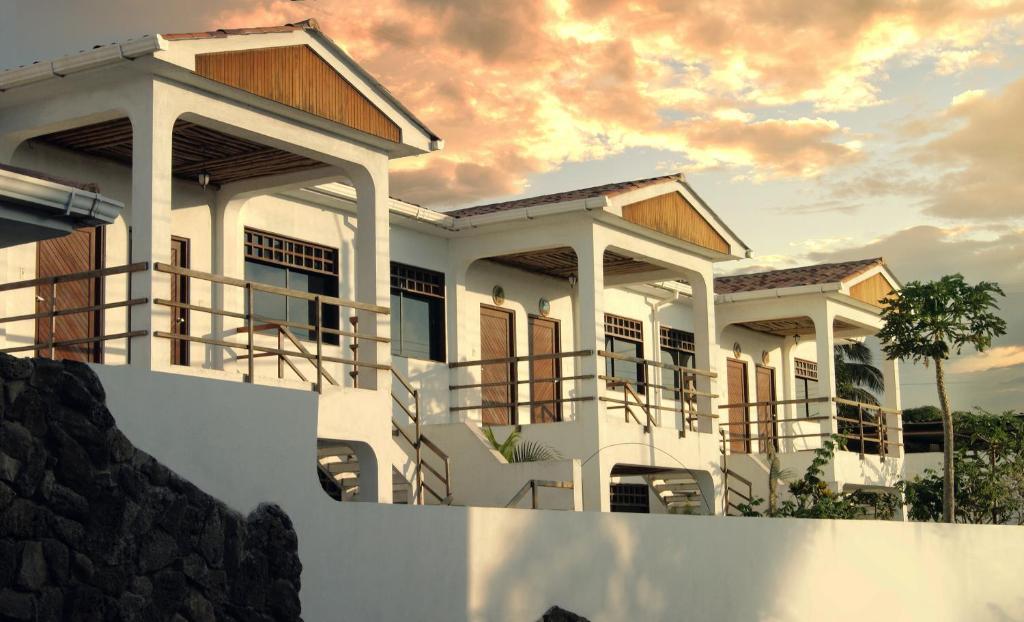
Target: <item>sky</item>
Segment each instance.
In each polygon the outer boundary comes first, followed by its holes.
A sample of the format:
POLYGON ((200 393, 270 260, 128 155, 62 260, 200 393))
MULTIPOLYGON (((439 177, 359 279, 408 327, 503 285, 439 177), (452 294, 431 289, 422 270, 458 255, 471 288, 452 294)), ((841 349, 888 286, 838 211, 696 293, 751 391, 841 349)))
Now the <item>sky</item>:
MULTIPOLYGON (((1006 291, 1000 310, 1010 329, 987 353, 965 352, 950 363, 949 387, 954 408, 1024 409, 1024 0, 836 0, 812 3, 801 0, 488 0, 303 0, 176 0, 3 0, 0 4, 0 67, 10 67, 144 34, 283 24, 311 18, 446 141, 444 151, 393 163, 392 193, 401 198, 440 209, 683 171, 690 184, 754 251, 752 259, 718 266, 722 274, 882 255, 902 282, 931 279, 959 271, 970 281, 996 281, 1006 291)), ((903 368, 903 406, 936 404, 933 370, 906 364, 903 368)))

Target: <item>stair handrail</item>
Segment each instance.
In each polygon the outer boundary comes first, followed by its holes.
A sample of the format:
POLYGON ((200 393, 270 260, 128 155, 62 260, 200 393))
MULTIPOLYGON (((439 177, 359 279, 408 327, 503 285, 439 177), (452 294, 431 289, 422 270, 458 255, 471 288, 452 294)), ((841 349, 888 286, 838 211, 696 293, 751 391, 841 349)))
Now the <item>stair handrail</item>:
POLYGON ((504 507, 511 508, 517 505, 527 492, 531 491, 531 509, 538 509, 538 489, 543 487, 559 489, 573 489, 574 485, 572 481, 560 480, 550 480, 530 479, 513 497, 504 507))
MULTIPOLYGON (((411 396, 413 401, 411 409, 392 389, 391 395, 394 401, 414 424, 414 431, 411 438, 392 417, 392 428, 410 444, 414 451, 415 469, 415 500, 418 505, 425 505, 424 492, 428 493, 442 504, 450 504, 452 500, 451 473, 451 461, 449 455, 423 434, 419 405, 419 390, 413 386, 412 382, 395 369, 391 368, 392 376, 411 396), (429 470, 444 486, 443 496, 439 491, 435 491, 425 480, 423 470, 429 470), (441 461, 443 472, 425 461, 422 450, 423 446, 427 448, 441 461)), ((393 382, 392 387, 396 386, 393 382)))

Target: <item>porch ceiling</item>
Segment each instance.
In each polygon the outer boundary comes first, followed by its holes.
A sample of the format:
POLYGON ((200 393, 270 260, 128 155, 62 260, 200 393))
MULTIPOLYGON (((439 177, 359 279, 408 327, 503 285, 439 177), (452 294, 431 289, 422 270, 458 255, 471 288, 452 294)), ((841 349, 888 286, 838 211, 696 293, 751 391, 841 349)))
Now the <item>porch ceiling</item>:
MULTIPOLYGON (((786 337, 796 335, 814 334, 815 330, 813 322, 808 316, 738 323, 739 325, 752 330, 777 336, 786 337)), ((856 328, 856 326, 840 319, 835 319, 833 323, 833 332, 837 331, 856 328)))
MULTIPOLYGON (((534 273, 561 278, 565 278, 578 272, 578 260, 575 252, 570 246, 491 257, 488 259, 500 264, 534 273)), ((657 266, 611 251, 605 251, 603 258, 605 276, 615 276, 640 273, 659 270, 657 266)))
MULTIPOLYGON (((251 178, 295 172, 327 166, 322 162, 263 145, 189 122, 178 120, 173 129, 172 172, 175 177, 195 182, 199 173, 208 173, 211 178, 210 183, 216 186, 251 178)), ((113 160, 130 166, 132 161, 132 125, 127 117, 43 135, 35 140, 67 149, 113 160)))

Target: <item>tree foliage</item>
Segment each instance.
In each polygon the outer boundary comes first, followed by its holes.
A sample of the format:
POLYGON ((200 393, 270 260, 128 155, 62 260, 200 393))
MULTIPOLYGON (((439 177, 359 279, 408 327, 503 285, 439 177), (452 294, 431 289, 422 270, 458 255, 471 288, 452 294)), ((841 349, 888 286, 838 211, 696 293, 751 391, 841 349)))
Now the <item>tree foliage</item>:
POLYGON ((958 274, 944 276, 940 280, 923 283, 916 281, 909 283, 897 294, 888 297, 882 315, 884 326, 877 336, 883 343, 883 350, 890 359, 903 359, 915 362, 934 363, 937 389, 942 414, 944 446, 943 471, 943 522, 954 522, 956 518, 954 485, 956 481, 954 452, 953 417, 944 377, 943 362, 954 352, 959 355, 965 346, 970 345, 980 352, 991 346, 993 338, 1006 333, 1006 322, 996 315, 996 295, 1003 296, 1003 291, 996 283, 983 281, 972 287, 958 274))
POLYGON ((871 404, 879 404, 877 394, 885 390, 883 373, 874 365, 873 354, 871 350, 866 344, 859 342, 848 343, 834 347, 834 364, 837 394, 840 398, 871 404))
MULTIPOLYGON (((974 413, 957 412, 954 420, 955 432, 958 443, 954 456, 955 521, 961 523, 1024 524, 1024 418, 1011 412, 993 414, 980 410, 974 413)), ((906 498, 910 519, 920 521, 938 521, 942 516, 943 475, 929 468, 923 476, 901 483, 906 498)))
POLYGON ((788 483, 788 488, 791 498, 784 501, 774 510, 760 511, 765 500, 756 497, 750 503, 737 506, 744 516, 757 516, 832 519, 853 519, 866 518, 891 519, 895 514, 900 502, 898 495, 887 493, 878 493, 862 491, 846 492, 832 490, 823 479, 824 468, 834 457, 836 448, 842 446, 844 440, 838 436, 833 436, 815 451, 814 457, 803 476, 788 483))
POLYGON ((563 457, 556 450, 541 443, 533 441, 522 441, 520 433, 514 430, 510 432, 504 441, 499 443, 490 427, 485 427, 483 431, 485 436, 492 446, 496 450, 510 463, 516 463, 558 460, 563 457))

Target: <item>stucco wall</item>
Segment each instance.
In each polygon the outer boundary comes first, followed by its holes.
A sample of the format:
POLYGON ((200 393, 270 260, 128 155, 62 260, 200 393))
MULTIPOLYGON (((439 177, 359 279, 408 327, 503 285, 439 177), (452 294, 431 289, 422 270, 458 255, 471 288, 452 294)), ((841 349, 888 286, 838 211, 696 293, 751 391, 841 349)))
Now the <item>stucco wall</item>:
POLYGON ((446 507, 414 507, 334 502, 321 491, 314 472, 316 394, 97 365, 116 422, 135 444, 241 512, 265 500, 279 503, 293 518, 304 568, 302 584, 303 617, 308 620, 533 620, 554 603, 594 620, 862 620, 868 617, 941 621, 1018 619, 1024 617, 1024 600, 1017 582, 1024 569, 1024 530, 1004 527, 636 515, 446 507))

